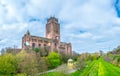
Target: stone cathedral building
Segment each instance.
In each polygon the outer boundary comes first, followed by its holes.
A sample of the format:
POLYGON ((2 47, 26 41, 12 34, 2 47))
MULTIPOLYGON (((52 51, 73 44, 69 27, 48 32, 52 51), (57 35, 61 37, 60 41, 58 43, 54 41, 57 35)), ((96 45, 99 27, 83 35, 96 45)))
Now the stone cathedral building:
POLYGON ((57 53, 62 52, 68 55, 72 55, 72 47, 71 43, 61 42, 60 36, 61 38, 60 33, 60 24, 58 23, 58 19, 54 17, 50 17, 47 21, 46 28, 46 37, 40 37, 31 35, 29 31, 27 31, 27 32, 22 38, 22 49, 28 49, 26 48, 30 49, 34 49, 35 47, 44 48, 45 47, 49 47, 50 52, 53 51, 55 51, 55 49, 59 52, 57 53))

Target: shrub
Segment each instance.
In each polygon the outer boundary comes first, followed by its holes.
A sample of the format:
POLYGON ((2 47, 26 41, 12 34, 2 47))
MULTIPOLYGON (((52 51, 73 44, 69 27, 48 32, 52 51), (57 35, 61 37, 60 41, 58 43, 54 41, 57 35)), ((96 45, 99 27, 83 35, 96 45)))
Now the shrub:
POLYGON ((12 75, 16 73, 17 71, 17 60, 15 56, 11 54, 5 54, 1 56, 0 57, 0 74, 5 75, 12 75))
POLYGON ((50 65, 49 66, 50 68, 54 68, 61 64, 61 55, 55 52, 51 52, 49 56, 48 55, 48 60, 50 65))

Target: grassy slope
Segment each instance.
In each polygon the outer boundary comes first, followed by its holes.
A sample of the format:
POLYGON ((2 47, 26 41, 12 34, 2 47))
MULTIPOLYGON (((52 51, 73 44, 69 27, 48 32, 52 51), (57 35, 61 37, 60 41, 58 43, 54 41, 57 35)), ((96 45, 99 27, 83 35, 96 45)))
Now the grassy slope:
POLYGON ((41 75, 39 76, 67 76, 67 75, 61 72, 49 72, 49 73, 41 75))
POLYGON ((120 68, 118 68, 118 67, 106 62, 102 60, 99 60, 99 65, 102 65, 98 68, 103 70, 99 71, 99 74, 97 75, 102 76, 120 76, 120 68))
POLYGON ((96 60, 89 64, 88 67, 85 68, 81 74, 79 73, 81 72, 77 71, 76 72, 71 74, 71 75, 64 74, 61 72, 53 72, 43 75, 40 76, 120 76, 120 68, 109 63, 104 61, 101 57, 99 60, 96 60))
POLYGON ((81 76, 85 76, 90 75, 90 76, 94 75, 95 76, 94 74, 97 74, 97 61, 94 61, 90 64, 89 64, 87 68, 85 68, 82 74, 79 75, 81 76), (94 72, 91 72, 92 71, 94 72))
POLYGON ((106 62, 102 60, 102 58, 98 60, 93 62, 89 65, 89 68, 88 66, 80 76, 120 76, 120 68, 111 64, 106 62))

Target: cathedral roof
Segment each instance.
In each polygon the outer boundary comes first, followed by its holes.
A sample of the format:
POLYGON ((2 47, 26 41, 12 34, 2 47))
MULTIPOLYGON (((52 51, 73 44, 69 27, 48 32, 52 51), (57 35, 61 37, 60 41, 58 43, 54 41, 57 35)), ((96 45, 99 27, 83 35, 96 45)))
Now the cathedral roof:
POLYGON ((35 36, 31 36, 31 38, 32 38, 43 40, 48 41, 52 41, 54 40, 43 37, 35 36))

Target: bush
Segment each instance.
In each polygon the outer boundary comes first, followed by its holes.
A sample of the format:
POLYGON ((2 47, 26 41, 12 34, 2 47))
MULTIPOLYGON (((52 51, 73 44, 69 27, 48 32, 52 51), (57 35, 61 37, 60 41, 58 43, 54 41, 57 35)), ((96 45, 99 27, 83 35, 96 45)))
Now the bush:
POLYGON ((49 64, 49 68, 54 68, 61 64, 61 55, 55 52, 51 52, 49 56, 48 55, 48 59, 50 66, 49 64))
POLYGON ((17 61, 16 57, 11 54, 5 54, 1 56, 0 57, 0 74, 5 75, 12 75, 16 73, 17 71, 17 61))
POLYGON ((17 54, 17 58, 19 63, 18 64, 18 73, 26 73, 28 75, 33 75, 37 73, 38 71, 37 67, 36 66, 38 65, 36 61, 36 56, 33 52, 27 53, 25 53, 27 52, 23 50, 22 52, 21 50, 21 52, 17 54))

